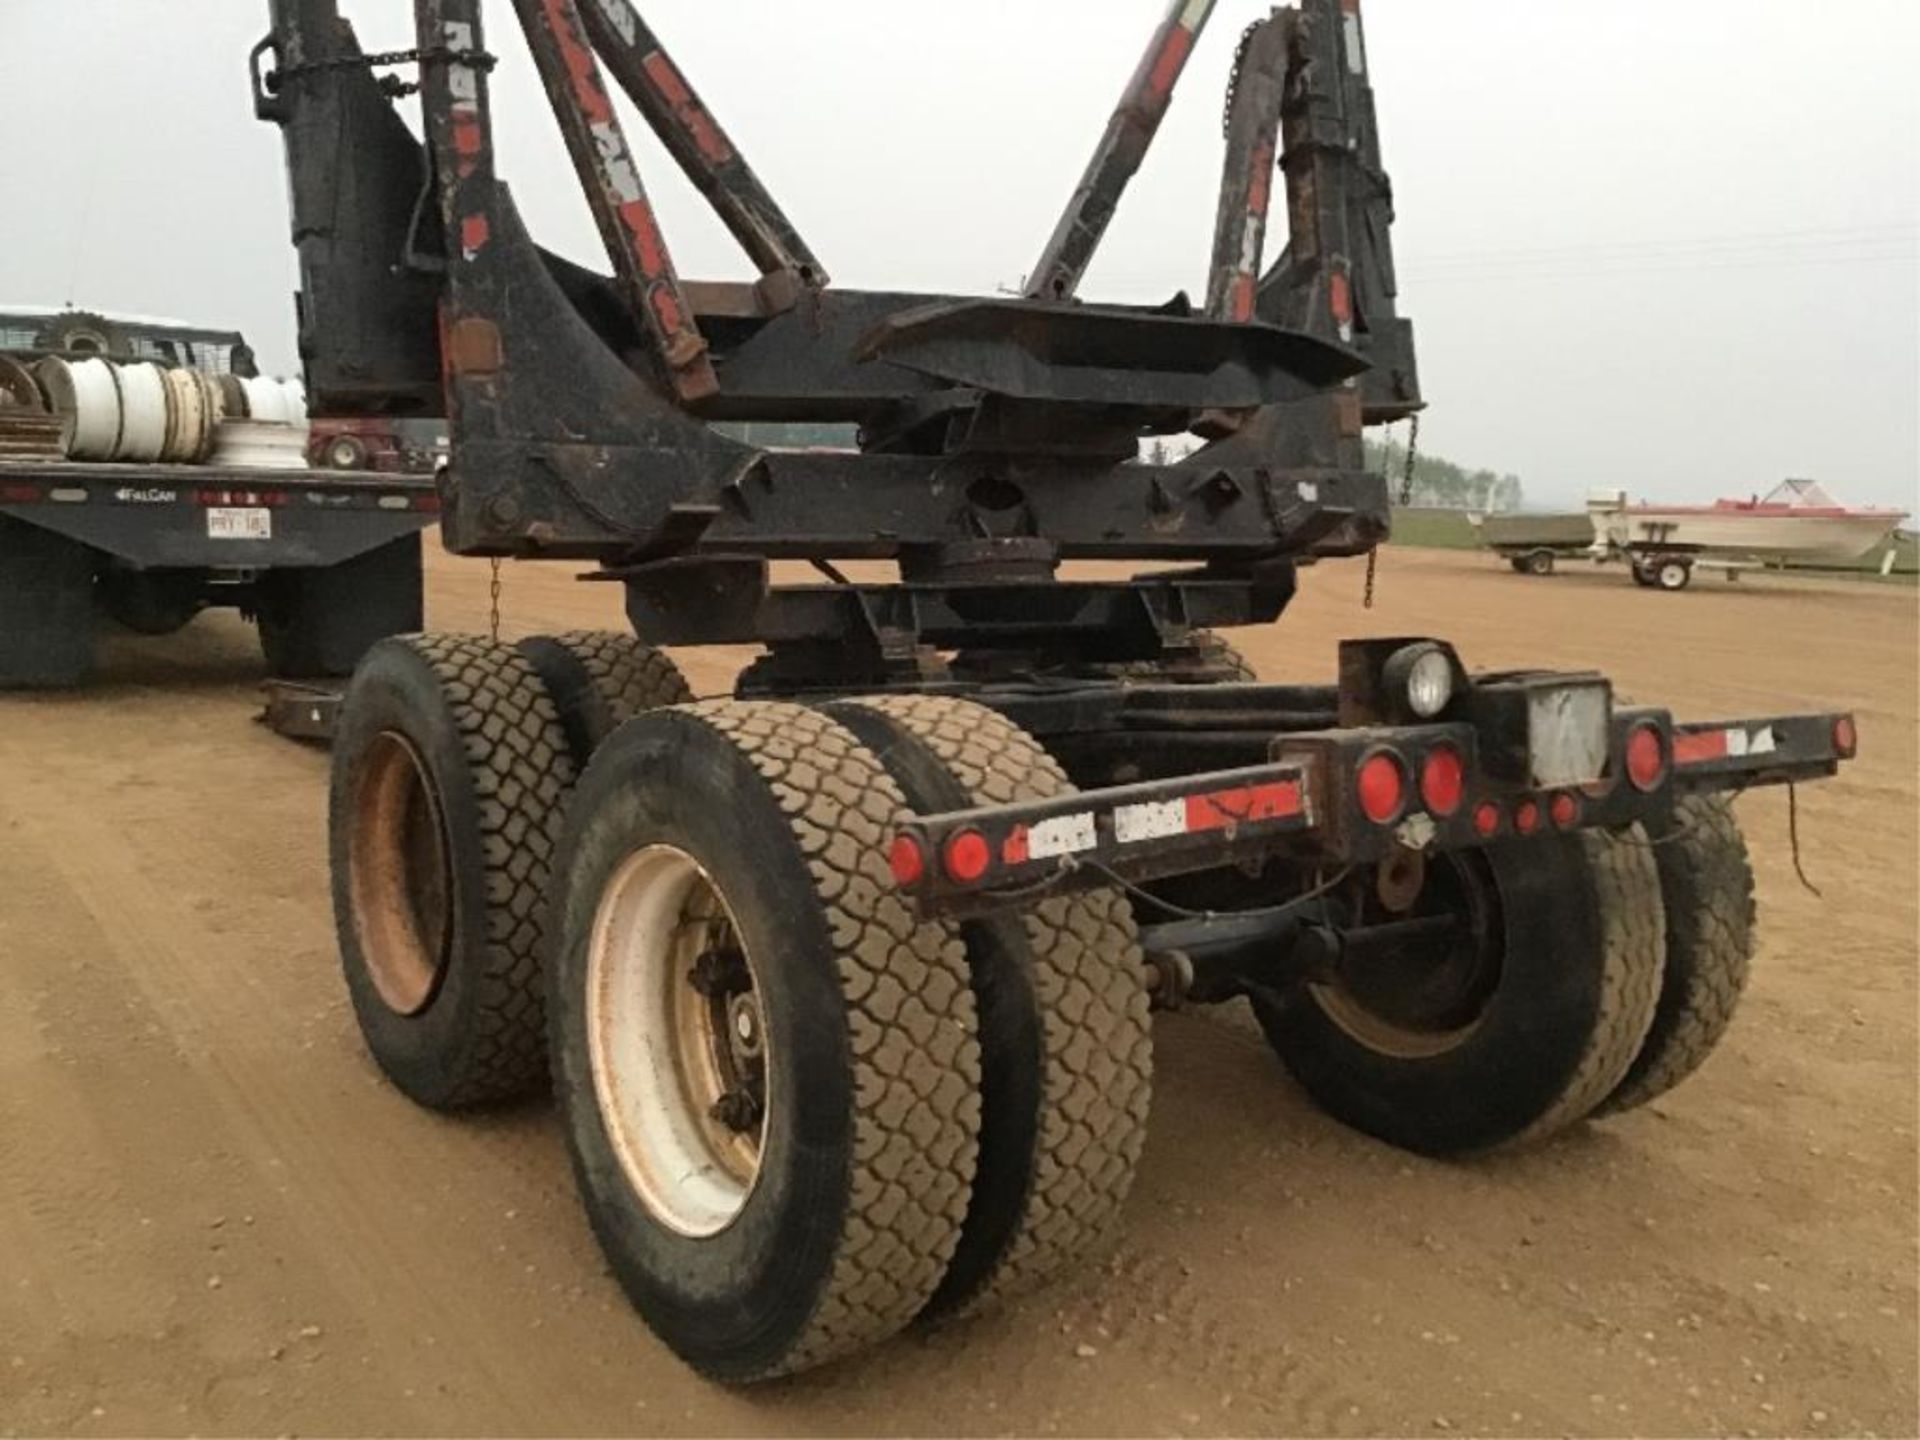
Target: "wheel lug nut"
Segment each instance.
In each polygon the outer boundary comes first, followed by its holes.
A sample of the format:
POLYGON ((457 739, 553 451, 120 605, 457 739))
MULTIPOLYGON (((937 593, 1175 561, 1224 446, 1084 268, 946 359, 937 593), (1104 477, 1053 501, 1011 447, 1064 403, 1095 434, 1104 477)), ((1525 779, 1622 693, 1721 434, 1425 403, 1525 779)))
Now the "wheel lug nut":
POLYGON ((761 1107, 751 1094, 741 1090, 728 1091, 715 1101, 709 1113, 714 1120, 736 1133, 745 1133, 758 1126, 761 1116, 761 1107))

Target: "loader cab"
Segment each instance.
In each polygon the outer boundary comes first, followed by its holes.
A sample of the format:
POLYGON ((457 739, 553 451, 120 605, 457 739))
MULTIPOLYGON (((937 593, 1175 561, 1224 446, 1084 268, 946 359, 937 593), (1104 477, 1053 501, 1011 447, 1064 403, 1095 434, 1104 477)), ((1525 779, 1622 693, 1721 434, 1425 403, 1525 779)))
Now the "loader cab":
POLYGON ((213 377, 229 373, 248 378, 258 374, 254 353, 240 332, 198 327, 175 321, 77 310, 70 307, 0 306, 0 352, 22 352, 84 358, 99 357, 126 362, 149 361, 172 367, 192 368, 213 377))

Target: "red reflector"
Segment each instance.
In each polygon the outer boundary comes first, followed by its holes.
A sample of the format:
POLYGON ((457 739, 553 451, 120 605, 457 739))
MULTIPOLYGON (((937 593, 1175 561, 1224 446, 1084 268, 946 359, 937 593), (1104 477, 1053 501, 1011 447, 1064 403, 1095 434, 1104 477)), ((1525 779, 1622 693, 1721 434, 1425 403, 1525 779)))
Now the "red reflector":
POLYGON ((441 509, 440 499, 437 494, 426 494, 415 497, 410 504, 414 510, 425 512, 437 512, 441 509))
POLYGON ((1843 757, 1851 757, 1856 754, 1858 746, 1857 728, 1852 716, 1841 716, 1834 722, 1832 738, 1835 750, 1843 757))
POLYGON ((10 485, 0 488, 0 500, 6 503, 23 504, 38 502, 43 497, 40 487, 29 485, 10 485))
POLYGON ((1577 823, 1580 817, 1580 805, 1576 797, 1570 793, 1563 792, 1554 796, 1550 805, 1550 812, 1553 823, 1558 828, 1564 830, 1572 829, 1577 823))
POLYGON ((1358 772, 1356 784, 1360 805, 1367 818, 1377 824, 1387 824, 1399 817, 1405 805, 1407 787, 1405 770, 1399 758, 1390 752, 1382 751, 1374 754, 1363 763, 1358 772))
POLYGON ((948 876, 957 883, 966 884, 979 880, 987 871, 991 863, 991 851, 985 838, 977 830, 963 830, 947 841, 944 853, 944 863, 948 876))
POLYGON ((1429 752, 1423 764, 1421 779, 1421 792, 1424 803, 1434 815, 1444 818, 1454 815, 1463 803, 1465 795, 1465 763, 1459 752, 1451 746, 1440 746, 1429 752))
POLYGON ((1477 808, 1474 815, 1474 822, 1477 833, 1483 838, 1491 838, 1500 831, 1502 820, 1502 811, 1496 803, 1486 802, 1477 808))
POLYGON ((1665 770, 1665 754, 1658 727, 1649 724, 1636 727, 1629 736, 1626 747, 1626 767, 1629 778, 1634 787, 1644 792, 1657 788, 1665 770))
POLYGON ((925 873, 925 852, 919 840, 913 836, 901 833, 894 840, 889 855, 890 867, 896 884, 904 889, 918 885, 925 873))
POLYGON ((1516 831, 1523 836, 1533 835, 1539 830, 1542 817, 1540 807, 1537 802, 1530 799, 1522 801, 1515 809, 1514 822, 1516 831))

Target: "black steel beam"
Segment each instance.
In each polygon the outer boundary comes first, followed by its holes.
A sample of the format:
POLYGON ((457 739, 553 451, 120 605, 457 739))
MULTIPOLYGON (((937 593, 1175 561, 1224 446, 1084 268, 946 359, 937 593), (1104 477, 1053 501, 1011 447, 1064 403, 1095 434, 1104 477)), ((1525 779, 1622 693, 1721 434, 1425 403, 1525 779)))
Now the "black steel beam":
POLYGON ((1216 0, 1175 0, 1132 78, 1085 173, 1028 281, 1028 297, 1059 301, 1073 298, 1132 178, 1138 172, 1167 113, 1175 87, 1214 8, 1216 0))
POLYGON ((712 396, 720 388, 706 344, 684 292, 630 147, 602 79, 575 0, 514 0, 527 41, 617 277, 649 338, 663 377, 679 401, 693 402, 712 396))
POLYGON ((1282 9, 1250 30, 1236 63, 1232 100, 1227 117, 1227 146, 1207 300, 1207 314, 1218 321, 1249 322, 1255 316, 1274 181, 1277 174, 1281 109, 1298 12, 1282 9))
MULTIPOLYGON (((830 282, 827 273, 732 140, 671 59, 661 42, 628 0, 586 0, 580 12, 588 34, 609 71, 633 101, 692 183, 699 189, 763 275, 791 275, 796 287, 820 290, 830 282)), ((790 292, 781 296, 782 308, 794 298, 790 292)))

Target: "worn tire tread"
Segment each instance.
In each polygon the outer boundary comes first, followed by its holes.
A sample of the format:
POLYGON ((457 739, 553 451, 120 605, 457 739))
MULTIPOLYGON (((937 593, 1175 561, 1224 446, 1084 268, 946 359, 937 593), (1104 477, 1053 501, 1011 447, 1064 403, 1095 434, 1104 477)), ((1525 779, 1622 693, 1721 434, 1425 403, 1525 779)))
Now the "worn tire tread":
POLYGON ((1675 806, 1675 835, 1660 842, 1654 852, 1665 905, 1666 961, 1657 1010, 1649 1034, 1625 1077, 1598 1109, 1600 1115, 1620 1114, 1661 1097, 1693 1074, 1719 1045, 1730 1027, 1749 978, 1756 916, 1753 873, 1745 842, 1729 802, 1718 796, 1683 797, 1675 806))
POLYGON ((685 703, 694 699, 692 689, 670 655, 647 644, 630 633, 610 631, 568 631, 551 637, 573 655, 590 677, 600 697, 617 724, 653 708, 685 703))
MULTIPOLYGON (((953 1296, 953 1313, 968 1313, 1034 1288, 1100 1247, 1110 1237, 1131 1187, 1144 1143, 1151 1097, 1152 1049, 1149 1007, 1132 912, 1117 891, 1103 890, 1047 899, 1020 912, 1033 965, 1032 981, 1041 1022, 1041 1116, 1029 1188, 1019 1221, 998 1261, 967 1296, 953 1296)), ((1053 798, 1074 790, 1065 773, 1036 741, 997 712, 964 700, 928 696, 871 697, 857 702, 893 719, 926 746, 979 806, 1053 798)))
POLYGON ((1657 868, 1645 837, 1637 825, 1631 832, 1619 835, 1597 830, 1581 833, 1602 933, 1602 976, 1600 1006, 1579 1062, 1554 1104, 1500 1148, 1516 1148, 1539 1142, 1587 1118, 1617 1088, 1638 1055, 1652 1025, 1659 999, 1665 954, 1665 914, 1657 868))
POLYGON ((849 1210, 831 1273, 812 1318, 781 1358, 754 1379, 792 1373, 862 1349, 902 1329, 917 1316, 938 1285, 958 1242, 978 1154, 980 1065, 976 1015, 963 947, 953 926, 920 923, 894 889, 885 855, 887 838, 907 807, 894 781, 849 732, 820 712, 780 702, 712 701, 680 708, 726 736, 767 782, 807 863, 835 945, 840 984, 847 1001, 856 1108, 849 1210))
POLYGON ((465 1072, 448 1091, 443 1108, 462 1109, 519 1099, 544 1090, 548 1084, 544 962, 547 886, 560 839, 566 797, 576 777, 556 711, 530 665, 509 645, 465 635, 429 634, 402 638, 437 676, 468 760, 479 815, 487 902, 479 1003, 480 1041, 465 1072))

